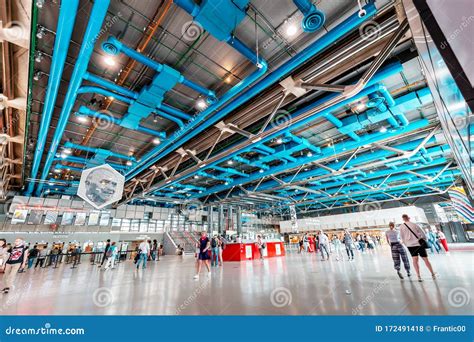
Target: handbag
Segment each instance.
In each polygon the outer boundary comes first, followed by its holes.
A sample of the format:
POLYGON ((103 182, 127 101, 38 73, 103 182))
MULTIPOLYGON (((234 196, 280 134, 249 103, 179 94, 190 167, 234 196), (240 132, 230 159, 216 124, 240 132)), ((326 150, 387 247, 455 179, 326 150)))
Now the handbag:
POLYGON ((427 242, 424 238, 419 238, 413 231, 405 222, 404 224, 416 238, 417 238, 421 248, 428 249, 430 248, 427 242))

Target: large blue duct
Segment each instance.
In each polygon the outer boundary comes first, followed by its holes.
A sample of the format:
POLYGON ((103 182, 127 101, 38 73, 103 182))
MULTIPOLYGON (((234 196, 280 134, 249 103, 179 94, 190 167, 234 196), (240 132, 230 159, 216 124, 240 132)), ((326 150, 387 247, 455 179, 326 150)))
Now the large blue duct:
POLYGON ((303 14, 304 16, 301 25, 304 31, 309 32, 313 32, 317 30, 324 25, 325 19, 324 13, 316 8, 316 6, 309 0, 293 0, 294 3, 303 14))
POLYGON ((59 87, 65 63, 78 8, 79 0, 72 0, 67 3, 63 2, 60 7, 59 17, 57 27, 50 72, 41 119, 31 171, 31 180, 25 193, 30 196, 34 189, 34 180, 37 177, 42 158, 54 108, 56 101, 59 87))
POLYGON ((239 86, 239 92, 242 91, 240 95, 218 111, 216 110, 218 106, 211 106, 200 114, 184 129, 176 133, 171 138, 164 141, 161 145, 145 154, 141 159, 137 166, 132 169, 126 176, 127 180, 131 179, 154 164, 163 157, 172 152, 191 139, 206 129, 223 119, 226 115, 283 78, 295 69, 303 64, 316 55, 330 46, 363 23, 375 15, 376 9, 374 3, 370 3, 363 8, 367 11, 367 15, 362 18, 356 13, 352 15, 302 51, 281 66, 249 89, 245 90, 248 84, 242 85, 238 84, 233 89, 239 86))
MULTIPOLYGON (((94 111, 84 106, 81 106, 76 114, 78 116, 86 116, 95 118, 106 123, 111 123, 117 125, 122 125, 122 119, 116 118, 111 115, 107 113, 94 111)), ((137 131, 162 138, 166 137, 166 132, 159 132, 141 125, 138 125, 136 128, 137 131)))
MULTIPOLYGON (((315 120, 319 118, 327 118, 330 113, 346 105, 354 102, 379 90, 385 88, 380 86, 377 82, 402 71, 403 69, 400 63, 394 63, 378 71, 368 83, 366 87, 356 95, 337 104, 331 106, 306 118, 299 122, 289 124, 282 130, 274 133, 258 141, 246 146, 244 149, 237 150, 221 158, 218 158, 208 163, 204 168, 210 168, 224 162, 225 160, 233 158, 244 152, 248 152, 256 148, 261 149, 266 148, 270 155, 275 155, 275 150, 263 144, 288 133, 295 129, 315 120)), ((333 98, 335 95, 331 94, 302 108, 291 114, 290 118, 296 118, 302 114, 310 111, 333 98)), ((353 140, 361 146, 365 143, 367 138, 365 136, 364 139, 355 139, 353 140)), ((176 179, 176 181, 180 181, 193 174, 192 172, 190 175, 185 175, 176 179)), ((285 159, 292 161, 295 159, 286 156, 285 159)), ((271 171, 266 171, 270 174, 271 174, 271 171)))
MULTIPOLYGON (((45 180, 47 177, 55 156, 58 147, 65 129, 74 104, 77 97, 79 88, 82 82, 85 71, 86 72, 94 47, 94 43, 100 31, 111 0, 96 0, 93 5, 88 24, 85 32, 83 38, 77 61, 74 68, 70 81, 68 90, 63 103, 59 119, 46 159, 43 169, 41 180, 45 180)), ((39 183, 36 191, 36 195, 40 195, 43 187, 43 183, 39 183)))

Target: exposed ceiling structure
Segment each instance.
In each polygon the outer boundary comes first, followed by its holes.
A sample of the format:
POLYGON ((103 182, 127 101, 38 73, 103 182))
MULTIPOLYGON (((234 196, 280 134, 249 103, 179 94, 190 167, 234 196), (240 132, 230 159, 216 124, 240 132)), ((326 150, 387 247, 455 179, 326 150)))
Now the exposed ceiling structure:
POLYGON ((0 0, 0 68, 1 72, 0 91, 0 200, 4 200, 9 194, 22 189, 22 167, 24 152, 23 145, 24 141, 25 123, 27 103, 28 79, 30 60, 29 50, 30 46, 30 37, 31 1, 13 2, 5 0, 0 0))
POLYGON ((48 196, 75 194, 82 170, 105 163, 122 173, 127 181, 122 203, 225 203, 279 212, 293 206, 301 212, 443 194, 458 180, 460 175, 441 130, 436 111, 408 26, 398 3, 386 1, 367 2, 360 8, 357 1, 297 1, 231 0, 195 3, 191 0, 159 1, 87 1, 71 0, 67 7, 46 0, 34 15, 35 56, 28 137, 32 141, 25 156, 26 194, 48 196))

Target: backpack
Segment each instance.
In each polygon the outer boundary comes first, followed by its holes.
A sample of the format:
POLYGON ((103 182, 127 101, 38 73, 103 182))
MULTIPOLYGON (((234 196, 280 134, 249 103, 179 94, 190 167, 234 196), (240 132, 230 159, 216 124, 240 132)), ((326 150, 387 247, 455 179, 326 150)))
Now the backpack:
POLYGON ((217 246, 217 242, 215 238, 214 237, 211 241, 211 246, 212 248, 216 248, 217 246))
POLYGON ((113 253, 113 249, 109 247, 109 248, 106 253, 106 258, 108 258, 112 257, 113 253))

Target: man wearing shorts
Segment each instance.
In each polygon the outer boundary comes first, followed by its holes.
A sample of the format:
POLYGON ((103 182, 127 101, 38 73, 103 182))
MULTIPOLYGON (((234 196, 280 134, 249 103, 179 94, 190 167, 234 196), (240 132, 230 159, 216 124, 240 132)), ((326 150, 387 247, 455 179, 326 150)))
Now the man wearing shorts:
POLYGON ((202 267, 202 263, 204 262, 208 270, 209 275, 211 271, 209 263, 210 258, 209 254, 209 250, 211 246, 209 238, 208 239, 207 234, 204 230, 201 234, 201 237, 198 242, 199 251, 198 254, 197 271, 195 277, 194 275, 194 279, 199 279, 199 275, 202 267))
POLYGON ((410 254, 412 257, 415 270, 418 277, 418 281, 423 281, 420 274, 418 257, 419 258, 420 256, 431 273, 433 279, 436 279, 436 275, 428 258, 428 255, 425 248, 420 245, 419 239, 423 238, 426 242, 426 236, 424 232, 417 224, 410 222, 410 219, 408 215, 405 214, 402 216, 403 222, 399 227, 400 235, 402 241, 408 249, 410 254))

